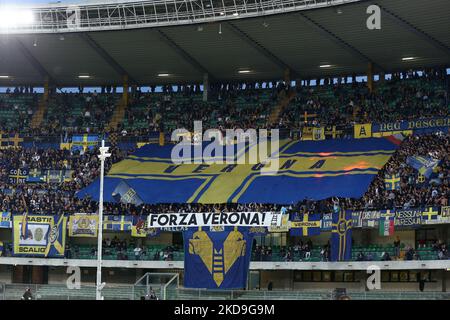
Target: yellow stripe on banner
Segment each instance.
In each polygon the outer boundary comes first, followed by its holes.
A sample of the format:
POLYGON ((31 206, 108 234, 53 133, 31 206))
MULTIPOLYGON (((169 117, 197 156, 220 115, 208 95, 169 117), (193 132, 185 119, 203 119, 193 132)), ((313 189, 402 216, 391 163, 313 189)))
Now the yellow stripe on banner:
POLYGON ((209 176, 211 177, 206 177, 205 181, 199 186, 193 194, 188 200, 187 203, 192 203, 196 198, 201 191, 206 187, 213 177, 209 176))
POLYGON ((396 134, 411 135, 413 134, 413 130, 404 130, 400 131, 395 131, 377 132, 373 132, 372 135, 373 137, 378 138, 390 136, 396 134))

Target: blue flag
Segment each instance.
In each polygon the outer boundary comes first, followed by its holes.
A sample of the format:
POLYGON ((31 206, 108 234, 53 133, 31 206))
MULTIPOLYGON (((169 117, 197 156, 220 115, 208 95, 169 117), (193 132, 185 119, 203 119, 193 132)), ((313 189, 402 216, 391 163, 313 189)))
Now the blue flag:
POLYGON ((104 217, 103 225, 103 229, 105 230, 114 231, 130 231, 132 227, 132 216, 121 216, 109 215, 104 217))
POLYGON ((332 234, 331 241, 331 261, 347 261, 351 259, 352 239, 352 212, 349 210, 344 210, 340 208, 335 212, 333 214, 332 234))
POLYGON ((312 236, 320 234, 321 222, 321 218, 320 214, 310 214, 307 213, 303 214, 296 214, 291 216, 291 220, 290 235, 293 236, 312 236))
POLYGON ((1 212, 0 215, 0 228, 11 228, 11 213, 9 212, 1 212))
POLYGON ((43 174, 41 169, 33 169, 29 171, 26 180, 27 183, 42 183, 46 182, 46 178, 45 174, 43 174))
POLYGON ((118 202, 126 203, 126 204, 130 203, 135 205, 139 205, 143 203, 142 199, 141 198, 135 190, 135 189, 131 188, 123 179, 117 186, 114 190, 112 197, 118 202))
POLYGON ((408 156, 406 162, 409 165, 415 169, 422 175, 429 179, 432 174, 434 169, 439 165, 440 161, 441 160, 434 159, 430 157, 414 156, 408 156))
POLYGON ((192 228, 184 232, 185 264, 184 286, 191 288, 224 289, 241 289, 246 287, 247 277, 251 255, 252 237, 249 233, 248 228, 240 227, 227 227, 223 232, 215 232, 201 228, 192 228))
POLYGON ((422 212, 422 220, 425 221, 437 221, 439 216, 439 207, 426 207, 422 212))
POLYGON ((81 151, 81 150, 86 151, 87 149, 91 149, 97 146, 99 142, 99 136, 97 135, 85 134, 81 135, 76 135, 72 136, 72 141, 71 150, 74 151, 78 150, 81 151))

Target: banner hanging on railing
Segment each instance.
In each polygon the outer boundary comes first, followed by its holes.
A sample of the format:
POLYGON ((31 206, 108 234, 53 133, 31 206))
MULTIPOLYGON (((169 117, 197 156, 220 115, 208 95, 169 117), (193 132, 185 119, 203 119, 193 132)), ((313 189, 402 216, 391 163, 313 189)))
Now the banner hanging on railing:
POLYGON ((151 228, 178 227, 190 227, 231 226, 266 227, 275 227, 281 225, 281 218, 282 214, 278 212, 222 212, 220 213, 170 213, 150 214, 148 217, 148 227, 151 228))
POLYGON ((69 235, 71 237, 97 237, 98 227, 98 215, 76 214, 69 217, 69 221, 68 225, 69 235))

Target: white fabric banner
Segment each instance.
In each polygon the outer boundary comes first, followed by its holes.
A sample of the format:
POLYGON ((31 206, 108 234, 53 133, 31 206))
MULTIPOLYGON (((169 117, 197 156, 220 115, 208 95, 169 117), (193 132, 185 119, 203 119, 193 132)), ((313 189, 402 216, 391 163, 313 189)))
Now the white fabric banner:
POLYGON ((148 228, 198 227, 231 226, 267 227, 273 227, 280 226, 282 214, 279 212, 224 212, 214 213, 170 213, 150 214, 148 217, 148 228))

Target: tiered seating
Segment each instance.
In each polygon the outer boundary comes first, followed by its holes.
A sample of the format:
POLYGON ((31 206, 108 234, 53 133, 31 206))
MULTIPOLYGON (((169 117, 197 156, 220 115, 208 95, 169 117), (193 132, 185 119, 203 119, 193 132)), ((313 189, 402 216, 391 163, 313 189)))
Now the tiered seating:
MULTIPOLYGON (((71 253, 73 259, 96 259, 96 254, 94 255, 92 250, 96 250, 97 246, 93 245, 77 245, 71 247, 71 253)), ((155 255, 158 251, 160 254, 160 260, 164 259, 163 258, 163 251, 168 245, 151 245, 145 247, 143 251, 146 254, 142 254, 140 260, 148 260, 146 261, 154 260, 155 255)), ((107 248, 103 247, 103 259, 108 260, 117 260, 119 252, 116 248, 107 248)), ((130 245, 125 252, 121 251, 126 255, 127 260, 137 260, 134 251, 134 246, 130 245)), ((181 261, 185 258, 183 252, 177 251, 172 252, 174 261, 181 261)))
MULTIPOLYGON (((280 247, 273 247, 272 250, 272 255, 269 257, 265 256, 261 256, 259 257, 254 253, 252 253, 252 261, 285 261, 283 256, 280 252, 280 247)), ((314 247, 311 251, 309 258, 302 257, 301 258, 300 253, 294 253, 293 258, 294 261, 300 261, 300 259, 305 262, 316 262, 321 261, 321 248, 319 247, 314 247)))
POLYGON ((28 110, 30 109, 34 112, 36 111, 38 103, 38 99, 37 95, 29 94, 0 94, 0 126, 5 129, 18 129, 23 130, 29 126, 31 120, 32 114, 28 115, 28 110))
MULTIPOLYGON (((380 261, 382 256, 384 252, 387 252, 393 259, 394 255, 394 248, 393 244, 387 244, 386 246, 373 244, 366 246, 361 246, 357 245, 353 246, 352 251, 352 259, 355 260, 360 251, 366 256, 371 255, 374 262, 375 261, 380 261)), ((415 250, 420 255, 420 260, 437 260, 438 258, 436 251, 434 251, 432 247, 423 247, 415 250)), ((405 250, 405 246, 403 243, 401 246, 401 251, 405 250)))
POLYGON ((367 87, 363 84, 356 85, 352 84, 343 84, 336 86, 303 87, 297 92, 297 96, 285 109, 282 116, 284 124, 297 128, 303 120, 305 112, 309 114, 308 121, 317 120, 321 126, 348 124, 352 121, 361 122, 390 122, 415 118, 446 115, 446 108, 444 96, 446 91, 444 82, 435 80, 424 81, 424 79, 407 79, 399 81, 388 81, 384 83, 377 83, 373 96, 369 96, 367 87), (423 96, 427 96, 429 98, 423 101, 423 96), (307 103, 311 100, 312 104, 307 103), (420 92, 419 96, 415 95, 420 92))
MULTIPOLYGON (((352 246, 352 260, 356 261, 357 256, 361 251, 366 257, 372 255, 372 261, 380 261, 384 252, 387 252, 394 260, 394 248, 392 244, 382 245, 372 244, 367 246, 357 245, 352 246)), ((96 253, 94 256, 92 251, 97 249, 97 245, 75 245, 70 247, 71 259, 96 259, 96 253)), ((155 260, 155 253, 160 252, 160 261, 162 261, 164 250, 167 246, 163 244, 146 245, 140 260, 150 261, 155 260)), ((252 261, 266 261, 279 262, 286 261, 280 251, 280 247, 272 247, 272 256, 258 257, 252 251, 252 261)), ((300 254, 296 253, 293 260, 295 262, 301 261, 306 262, 318 262, 322 261, 321 251, 321 247, 314 247, 311 251, 310 257, 301 259, 300 254)), ((421 260, 438 260, 437 252, 430 246, 415 249, 419 255, 421 260)), ((103 247, 104 252, 103 259, 108 260, 117 260, 119 251, 114 248, 107 248, 103 247)), ((134 246, 129 245, 126 251, 127 260, 137 260, 134 251, 134 246)), ((178 251, 172 251, 173 261, 184 261, 184 254, 183 250, 178 251)), ((403 254, 405 251, 405 245, 403 243, 400 248, 403 254)), ((8 247, 8 242, 3 244, 8 247)))
MULTIPOLYGON (((203 102, 203 97, 202 93, 197 93, 187 96, 182 93, 162 93, 142 94, 134 99, 127 109, 123 123, 125 129, 130 130, 148 128, 149 123, 161 123, 165 131, 169 132, 175 129, 184 127, 187 129, 192 129, 194 120, 202 120, 204 128, 217 128, 222 125, 229 124, 237 124, 244 127, 245 122, 251 122, 253 127, 264 127, 273 107, 276 105, 276 101, 271 98, 271 90, 256 90, 257 94, 249 95, 246 92, 238 93, 233 97, 225 99, 216 99, 210 98, 208 102, 203 102)), ((228 125, 227 128, 232 128, 234 125, 228 125)))
POLYGON ((47 125, 54 126, 58 124, 62 127, 79 127, 95 129, 102 129, 108 122, 112 115, 115 106, 121 95, 106 94, 92 95, 70 94, 56 94, 50 97, 47 111, 45 118, 47 125), (90 110, 90 117, 85 117, 86 110, 90 110))

